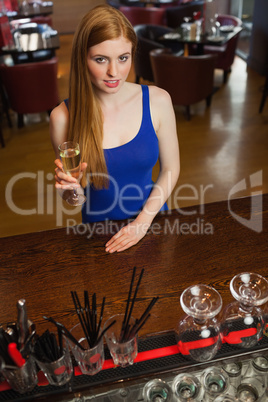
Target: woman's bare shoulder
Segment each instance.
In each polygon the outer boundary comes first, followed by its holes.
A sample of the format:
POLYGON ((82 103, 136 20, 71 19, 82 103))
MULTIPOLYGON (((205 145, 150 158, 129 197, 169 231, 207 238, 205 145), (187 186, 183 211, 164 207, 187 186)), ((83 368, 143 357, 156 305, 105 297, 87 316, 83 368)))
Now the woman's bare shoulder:
POLYGON ((50 120, 54 121, 55 120, 62 123, 68 120, 69 114, 68 110, 65 104, 65 102, 61 102, 58 106, 53 109, 50 115, 50 120))
POLYGON ((168 92, 165 90, 156 86, 152 85, 150 85, 149 88, 150 100, 155 102, 159 101, 162 102, 164 101, 169 103, 170 105, 171 99, 171 98, 168 92))
POLYGON ((64 102, 62 102, 62 103, 53 109, 50 115, 50 136, 53 147, 55 151, 56 156, 58 156, 58 145, 63 142, 67 140, 69 123, 69 113, 67 108, 64 102))

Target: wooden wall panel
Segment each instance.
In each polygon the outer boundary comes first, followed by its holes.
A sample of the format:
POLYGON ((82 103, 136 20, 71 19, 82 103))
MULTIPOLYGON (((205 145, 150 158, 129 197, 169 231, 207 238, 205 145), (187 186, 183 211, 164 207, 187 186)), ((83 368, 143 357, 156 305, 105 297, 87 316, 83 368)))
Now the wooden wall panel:
POLYGON ((86 13, 92 8, 100 4, 105 3, 105 0, 54 0, 53 5, 53 27, 61 34, 70 33, 74 32, 79 22, 86 13))

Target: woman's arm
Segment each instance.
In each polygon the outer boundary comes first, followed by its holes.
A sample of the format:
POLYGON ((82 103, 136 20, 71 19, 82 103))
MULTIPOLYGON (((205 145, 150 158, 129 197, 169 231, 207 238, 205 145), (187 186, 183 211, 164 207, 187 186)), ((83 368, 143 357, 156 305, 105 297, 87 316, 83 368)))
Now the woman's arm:
POLYGON ((154 126, 159 140, 159 152, 160 170, 158 178, 142 210, 135 220, 123 228, 106 243, 106 251, 111 252, 122 251, 136 244, 146 233, 154 218, 170 195, 178 179, 180 170, 180 164, 179 149, 174 110, 169 94, 165 91, 156 87, 150 87, 151 112, 154 126))

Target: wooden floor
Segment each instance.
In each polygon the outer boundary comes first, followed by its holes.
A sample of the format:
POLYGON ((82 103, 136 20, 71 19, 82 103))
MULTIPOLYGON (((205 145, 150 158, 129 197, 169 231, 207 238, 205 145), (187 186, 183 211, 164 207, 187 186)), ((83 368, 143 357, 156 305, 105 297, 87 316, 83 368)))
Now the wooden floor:
MULTIPOLYGON (((217 90, 213 98, 211 107, 206 110, 205 101, 191 107, 192 115, 191 121, 186 121, 181 107, 175 107, 181 158, 181 172, 179 180, 171 198, 170 204, 172 208, 197 205, 226 199, 230 196, 235 197, 248 195, 256 191, 268 192, 268 100, 261 115, 258 111, 264 78, 253 71, 248 69, 245 62, 237 57, 234 62, 233 69, 227 84, 222 85, 222 71, 215 71, 215 86, 217 90)), ((68 208, 56 195, 54 188, 54 156, 49 137, 47 114, 27 116, 26 126, 22 129, 16 129, 16 116, 12 113, 13 128, 9 129, 4 117, 3 125, 6 148, 0 148, 1 189, 0 202, 0 237, 54 228, 80 222, 80 210, 68 208)), ((72 35, 63 35, 61 39, 61 46, 57 53, 59 60, 59 85, 61 99, 67 98, 69 63, 72 35)), ((134 80, 133 70, 128 80, 134 80)))

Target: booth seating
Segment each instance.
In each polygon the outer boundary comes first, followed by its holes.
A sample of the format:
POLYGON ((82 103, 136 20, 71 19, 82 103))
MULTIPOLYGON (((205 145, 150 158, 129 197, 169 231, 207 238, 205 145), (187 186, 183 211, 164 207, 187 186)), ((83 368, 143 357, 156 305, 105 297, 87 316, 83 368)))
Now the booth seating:
POLYGON ((172 101, 174 105, 182 105, 186 107, 186 117, 189 121, 191 117, 190 110, 190 105, 206 100, 207 107, 209 107, 211 103, 214 87, 214 78, 215 56, 211 55, 195 56, 189 56, 187 57, 174 55, 167 49, 155 49, 150 52, 150 56, 155 84, 164 89, 170 94, 172 101))
POLYGON ((165 25, 165 18, 166 10, 161 8, 151 7, 146 8, 129 6, 122 6, 118 9, 126 16, 133 26, 142 24, 146 24, 165 25))
POLYGON ((136 82, 139 83, 140 78, 153 82, 154 80, 153 74, 151 66, 150 55, 150 51, 157 48, 164 48, 169 46, 173 47, 173 51, 179 52, 183 53, 183 46, 173 41, 169 43, 165 40, 165 46, 157 39, 166 33, 172 32, 171 28, 150 24, 142 24, 134 27, 136 33, 138 38, 138 42, 136 56, 134 62, 135 69, 136 75, 136 82))
MULTIPOLYGON (((228 78, 228 76, 231 71, 231 67, 234 61, 235 54, 239 37, 239 32, 234 37, 227 42, 224 46, 220 46, 206 45, 204 47, 204 54, 212 54, 217 56, 216 69, 220 69, 223 70, 223 82, 226 83, 228 78)), ((228 26, 232 26, 234 27, 238 26, 242 26, 242 21, 238 18, 234 16, 228 15, 218 15, 217 19, 222 27, 228 26)))
POLYGON ((46 111, 49 113, 53 108, 59 104, 59 97, 57 77, 58 59, 55 57, 45 61, 22 64, 12 66, 8 66, 4 64, 0 64, 0 78, 7 95, 10 108, 18 114, 18 127, 23 127, 24 123, 23 116, 25 114, 38 113, 46 111))

